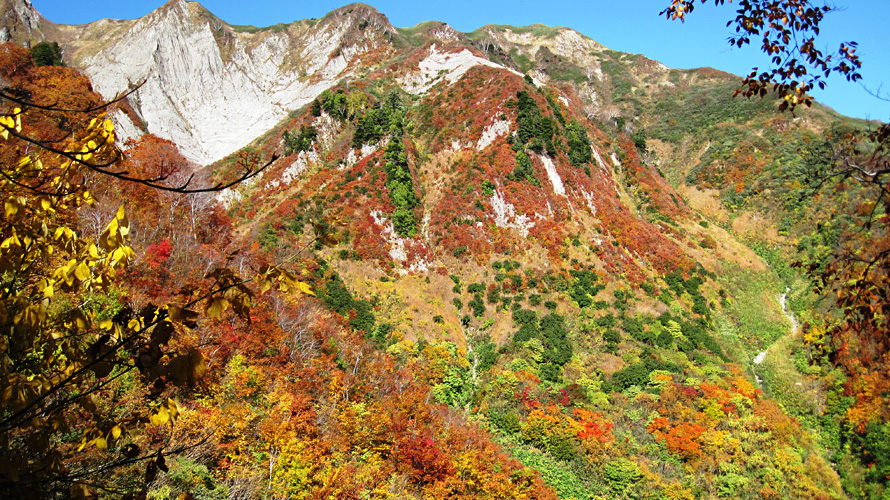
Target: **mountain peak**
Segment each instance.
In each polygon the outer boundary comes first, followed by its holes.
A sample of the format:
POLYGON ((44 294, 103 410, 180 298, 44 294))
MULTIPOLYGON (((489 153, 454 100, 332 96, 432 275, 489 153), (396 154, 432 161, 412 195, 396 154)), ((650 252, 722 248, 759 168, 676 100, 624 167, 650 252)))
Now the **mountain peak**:
POLYGON ((373 26, 376 28, 381 28, 385 30, 395 30, 387 17, 372 6, 362 3, 352 3, 329 12, 323 19, 327 21, 335 20, 345 18, 355 19, 361 24, 373 26))
POLYGON ((367 4, 359 2, 355 2, 346 5, 330 12, 329 15, 333 14, 340 15, 348 15, 354 12, 357 14, 366 14, 371 13, 376 14, 380 14, 376 8, 367 4))
POLYGON ((35 8, 29 0, 0 0, 0 10, 2 14, 0 18, 0 42, 12 41, 21 45, 29 46, 34 42, 43 41, 45 37, 40 30, 41 24, 47 22, 35 8))

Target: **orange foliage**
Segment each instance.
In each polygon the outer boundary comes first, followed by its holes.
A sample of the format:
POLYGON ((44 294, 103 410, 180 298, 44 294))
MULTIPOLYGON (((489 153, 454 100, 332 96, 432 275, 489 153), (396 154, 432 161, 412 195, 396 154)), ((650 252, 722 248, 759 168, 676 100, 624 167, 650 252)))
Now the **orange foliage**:
POLYGON ((670 452, 679 456, 685 460, 694 460, 700 457, 702 453, 702 447, 699 441, 705 429, 703 426, 689 422, 682 422, 672 426, 666 417, 656 417, 647 427, 647 431, 655 436, 657 440, 665 442, 667 447, 670 452))
POLYGON ((573 411, 573 415, 578 419, 578 423, 581 428, 577 434, 577 438, 583 441, 590 440, 597 441, 601 443, 608 443, 614 441, 614 437, 612 433, 613 424, 606 421, 600 413, 595 413, 576 407, 573 411))

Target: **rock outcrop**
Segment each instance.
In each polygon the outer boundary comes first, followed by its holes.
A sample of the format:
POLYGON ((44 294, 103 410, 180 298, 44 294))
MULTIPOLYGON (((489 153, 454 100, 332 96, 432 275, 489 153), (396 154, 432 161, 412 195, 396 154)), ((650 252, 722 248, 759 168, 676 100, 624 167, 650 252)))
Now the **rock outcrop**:
POLYGON ((45 39, 40 27, 46 22, 34 8, 29 0, 0 0, 0 43, 11 41, 26 46, 45 39))
POLYGON ((241 148, 271 128, 289 113, 311 101, 321 92, 362 67, 363 55, 387 45, 387 35, 395 31, 387 19, 370 7, 358 5, 344 7, 317 21, 304 21, 264 28, 243 27, 235 28, 218 19, 196 2, 172 0, 153 13, 134 21, 101 20, 84 26, 59 26, 71 64, 84 70, 98 92, 109 98, 133 85, 142 84, 129 100, 149 132, 175 142, 186 157, 202 164, 209 164, 241 148))

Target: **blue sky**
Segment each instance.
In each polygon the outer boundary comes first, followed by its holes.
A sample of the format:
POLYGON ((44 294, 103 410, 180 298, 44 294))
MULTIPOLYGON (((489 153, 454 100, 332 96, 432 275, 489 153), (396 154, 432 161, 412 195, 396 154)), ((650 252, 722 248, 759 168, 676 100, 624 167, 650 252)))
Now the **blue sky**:
MULTIPOLYGON (((615 50, 643 54, 674 68, 713 67, 736 74, 747 74, 752 67, 766 68, 768 60, 756 47, 732 49, 725 40, 732 33, 724 25, 735 16, 732 3, 717 8, 711 4, 699 6, 686 23, 670 22, 657 15, 671 0, 586 0, 556 1, 502 0, 451 0, 440 2, 410 2, 402 0, 377 0, 368 2, 388 17, 396 27, 408 27, 427 20, 443 21, 460 31, 471 31, 486 24, 506 24, 520 26, 536 23, 572 28, 615 50)), ((868 89, 890 96, 890 46, 885 37, 890 20, 890 0, 835 0, 842 9, 826 17, 817 47, 827 53, 835 51, 839 42, 849 40, 859 42, 858 53, 863 60, 862 81, 868 89)), ((321 16, 349 2, 326 0, 203 0, 202 5, 228 23, 262 26, 321 16)), ((94 0, 31 0, 35 7, 50 21, 66 24, 83 24, 102 18, 130 19, 145 15, 163 4, 162 0, 145 1, 101 2, 94 0)), ((886 121, 890 118, 890 103, 872 97, 858 84, 849 83, 841 79, 830 79, 828 90, 815 94, 818 100, 847 115, 886 121)))

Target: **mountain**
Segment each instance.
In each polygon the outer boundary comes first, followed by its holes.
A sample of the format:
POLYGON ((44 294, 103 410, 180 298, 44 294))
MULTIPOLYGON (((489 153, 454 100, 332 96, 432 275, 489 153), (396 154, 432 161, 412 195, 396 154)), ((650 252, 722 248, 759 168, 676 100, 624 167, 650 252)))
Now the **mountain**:
MULTIPOLYGON (((204 420, 216 429, 151 485, 158 499, 189 492, 212 497, 260 495, 264 487, 288 496, 396 497, 567 498, 865 497, 885 491, 879 455, 886 443, 861 409, 881 407, 879 385, 836 370, 823 331, 832 306, 790 262, 804 258, 823 263, 849 225, 832 199, 805 195, 811 169, 840 136, 833 131, 865 126, 817 105, 794 116, 776 115, 776 97, 750 101, 731 98, 739 78, 710 68, 677 71, 641 55, 616 52, 567 27, 489 25, 467 34, 435 21, 398 29, 370 5, 351 4, 318 18, 262 28, 229 25, 195 2, 173 0, 140 20, 103 20, 80 26, 56 25, 42 18, 26 0, 7 0, 1 33, 17 43, 59 42, 68 67, 80 69, 105 99, 140 85, 112 114, 119 143, 129 142, 120 169, 165 178, 234 179, 253 166, 270 163, 259 175, 213 196, 193 193, 179 198, 124 184, 89 186, 99 202, 78 219, 87 232, 102 234, 97 222, 124 204, 138 256, 120 292, 106 301, 125 312, 159 300, 178 300, 238 269, 286 267, 318 298, 259 293, 251 310, 224 311, 233 298, 210 299, 200 326, 189 319, 171 342, 210 367, 203 383, 189 379, 184 388, 122 387, 115 393, 156 408, 159 393, 183 406, 179 426, 147 435, 150 442, 193 443, 204 420)), ((32 68, 11 48, 0 55, 31 69, 21 86, 38 96, 41 83, 73 70, 32 68)), ((140 483, 129 471, 119 480, 140 483)))
MULTIPOLYGON (((238 149, 285 117, 288 112, 309 102, 321 91, 355 72, 363 60, 374 60, 377 43, 384 41, 385 33, 395 31, 384 17, 366 7, 338 10, 320 21, 307 21, 257 30, 250 27, 233 27, 221 21, 195 2, 171 1, 144 18, 126 21, 102 20, 82 26, 51 25, 58 33, 51 37, 65 46, 65 57, 69 64, 83 69, 99 92, 109 97, 139 83, 143 86, 131 101, 141 123, 133 124, 118 118, 127 135, 138 135, 141 128, 176 142, 187 157, 201 164, 210 163, 238 149), (364 37, 359 25, 371 25, 376 36, 364 37)), ((19 14, 6 22, 6 30, 16 34, 26 32, 35 40, 47 36, 35 20, 40 18, 29 2, 18 0, 10 11, 19 14)))

